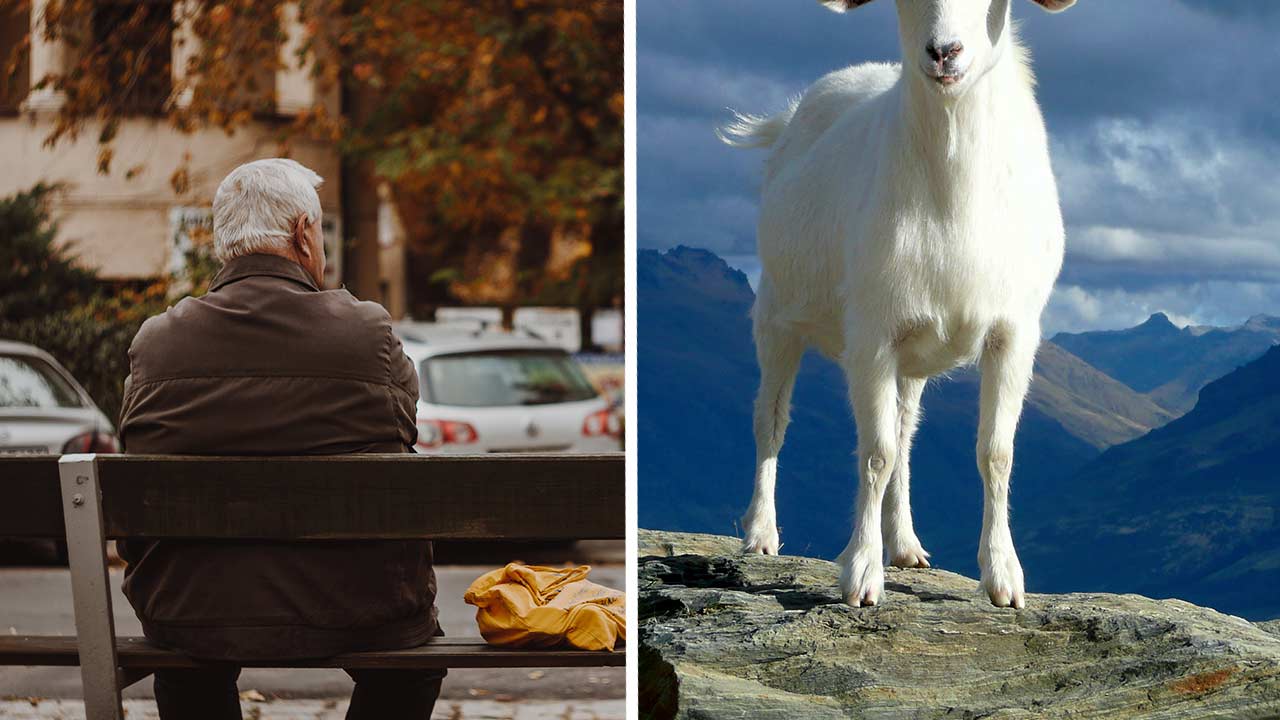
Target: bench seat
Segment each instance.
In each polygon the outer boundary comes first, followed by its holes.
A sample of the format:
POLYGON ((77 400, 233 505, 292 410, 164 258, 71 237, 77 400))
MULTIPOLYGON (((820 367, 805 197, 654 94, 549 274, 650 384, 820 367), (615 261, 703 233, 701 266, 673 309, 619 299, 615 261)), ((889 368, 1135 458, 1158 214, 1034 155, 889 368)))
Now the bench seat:
MULTIPOLYGON (((588 651, 571 649, 533 650, 502 648, 488 645, 477 639, 441 638, 423 646, 404 650, 351 653, 318 660, 284 660, 273 662, 244 663, 245 667, 389 669, 453 668, 596 667, 624 666, 626 656, 624 651, 588 651)), ((77 666, 80 662, 76 637, 66 636, 0 636, 0 665, 77 666)), ((146 670, 201 667, 206 664, 180 653, 160 647, 141 637, 116 637, 117 661, 120 667, 129 670, 146 670)))
MULTIPOLYGON (((626 538, 625 458, 620 452, 600 455, 526 455, 426 456, 409 454, 281 457, 227 457, 87 455, 0 458, 0 537, 66 538, 77 636, 0 636, 0 666, 80 666, 86 720, 123 720, 120 690, 162 668, 201 668, 203 663, 136 637, 116 637, 105 540, 125 538, 304 542, 419 539, 535 542, 626 538)), ((354 653, 318 660, 284 660, 247 666, 287 668, 496 668, 625 666, 626 653, 571 650, 524 650, 490 647, 477 639, 447 638, 410 650, 354 653)))

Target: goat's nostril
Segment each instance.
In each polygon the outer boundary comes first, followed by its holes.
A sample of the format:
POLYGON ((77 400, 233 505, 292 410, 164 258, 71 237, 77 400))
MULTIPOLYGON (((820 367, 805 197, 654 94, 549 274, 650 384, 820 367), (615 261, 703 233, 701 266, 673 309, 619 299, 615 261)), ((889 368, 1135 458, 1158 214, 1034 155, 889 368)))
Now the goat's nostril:
POLYGON ((964 49, 962 43, 957 41, 943 43, 931 42, 928 44, 926 50, 930 58, 936 62, 942 62, 953 59, 960 55, 964 49))

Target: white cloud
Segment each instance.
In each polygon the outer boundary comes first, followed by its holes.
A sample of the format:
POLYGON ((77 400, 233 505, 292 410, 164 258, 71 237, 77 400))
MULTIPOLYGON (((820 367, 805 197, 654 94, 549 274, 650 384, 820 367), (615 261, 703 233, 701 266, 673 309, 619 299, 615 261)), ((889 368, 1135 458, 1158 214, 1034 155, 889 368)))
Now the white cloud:
POLYGON ((1052 148, 1068 233, 1066 277, 1094 288, 1132 289, 1137 285, 1181 285, 1190 279, 1206 281, 1280 282, 1280 184, 1263 180, 1273 173, 1274 158, 1254 139, 1215 126, 1202 117, 1170 116, 1153 119, 1101 118, 1072 133, 1053 137, 1052 148))
POLYGON ((1179 272, 1189 270, 1256 279, 1262 277, 1280 279, 1280 238, 1219 237, 1152 231, 1145 232, 1129 227, 1086 226, 1069 228, 1068 251, 1071 257, 1102 263, 1123 264, 1148 274, 1165 270, 1179 272))
POLYGON ((646 106, 652 103, 668 110, 672 108, 717 115, 722 114, 729 108, 757 113, 781 109, 785 106, 790 96, 803 90, 802 86, 793 86, 778 78, 742 70, 710 65, 683 57, 677 57, 654 51, 646 54, 638 82, 643 84, 644 96, 638 109, 642 113, 646 112, 646 106))
POLYGON ((1194 185, 1202 192, 1216 195, 1221 189, 1222 173, 1230 163, 1219 146, 1197 144, 1183 128, 1144 124, 1133 118, 1101 120, 1093 129, 1094 140, 1103 151, 1108 162, 1102 169, 1109 172, 1118 183, 1135 189, 1151 201, 1158 202, 1166 197, 1170 183, 1182 183, 1194 185))

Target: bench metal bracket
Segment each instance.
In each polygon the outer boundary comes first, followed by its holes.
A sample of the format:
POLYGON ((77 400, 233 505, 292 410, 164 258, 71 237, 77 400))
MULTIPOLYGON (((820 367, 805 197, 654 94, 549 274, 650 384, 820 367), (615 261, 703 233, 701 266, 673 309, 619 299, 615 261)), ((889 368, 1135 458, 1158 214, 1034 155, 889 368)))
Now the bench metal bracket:
POLYGON ((121 689, 115 643, 115 631, 108 571, 101 501, 95 454, 74 454, 61 457, 59 468, 68 553, 71 574, 86 720, 122 720, 121 689))
POLYGON ((118 675, 118 686, 121 691, 132 685, 148 677, 154 673, 154 669, 142 668, 120 668, 118 675))

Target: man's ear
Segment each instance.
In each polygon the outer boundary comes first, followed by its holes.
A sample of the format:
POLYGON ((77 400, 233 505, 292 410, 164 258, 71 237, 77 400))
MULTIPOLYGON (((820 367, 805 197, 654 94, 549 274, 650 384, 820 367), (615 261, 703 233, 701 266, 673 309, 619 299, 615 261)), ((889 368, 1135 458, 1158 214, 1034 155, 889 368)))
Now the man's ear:
POLYGON ((302 257, 310 259, 311 254, 311 247, 308 236, 311 223, 306 214, 302 214, 295 219, 291 231, 290 242, 295 252, 299 253, 302 257))
POLYGON ((842 13, 871 2, 871 0, 818 0, 826 7, 834 11, 842 13))
POLYGON ((1032 0, 1036 3, 1041 6, 1046 10, 1053 13, 1060 12, 1069 8, 1075 4, 1076 0, 1032 0))

